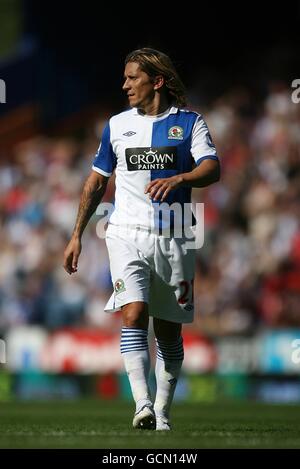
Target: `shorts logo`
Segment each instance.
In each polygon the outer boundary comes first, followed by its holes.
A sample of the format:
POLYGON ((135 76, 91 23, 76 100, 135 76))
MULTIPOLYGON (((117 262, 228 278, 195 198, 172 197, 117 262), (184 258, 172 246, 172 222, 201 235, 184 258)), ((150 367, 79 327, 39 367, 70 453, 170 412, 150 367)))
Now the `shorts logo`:
POLYGON ((119 280, 116 280, 114 287, 115 293, 116 295, 126 290, 124 283, 125 282, 121 279, 117 279, 119 280))
POLYGON ((128 171, 147 170, 151 170, 158 169, 162 170, 177 169, 177 146, 166 146, 164 147, 148 147, 130 148, 126 148, 125 152, 127 167, 128 171))
POLYGON ((125 136, 130 137, 136 134, 137 133, 133 131, 129 131, 125 133, 122 134, 125 136))
POLYGON ((183 140, 183 128, 179 126, 174 126, 170 128, 168 132, 168 139, 172 139, 183 140))

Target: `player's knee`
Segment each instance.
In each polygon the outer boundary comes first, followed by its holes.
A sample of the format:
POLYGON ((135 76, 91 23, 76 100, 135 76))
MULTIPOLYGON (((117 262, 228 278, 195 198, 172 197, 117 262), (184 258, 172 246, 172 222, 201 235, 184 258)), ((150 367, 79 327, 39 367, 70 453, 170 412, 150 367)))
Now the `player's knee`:
POLYGON ((175 323, 155 318, 153 322, 155 335, 157 339, 166 342, 174 343, 175 342, 181 337, 182 326, 183 325, 179 323, 175 323))
POLYGON ((123 318, 123 323, 125 327, 138 328, 147 329, 148 327, 148 320, 142 316, 139 315, 135 313, 131 312, 132 313, 125 315, 127 316, 123 318))
POLYGON ((148 329, 148 321, 149 321, 147 309, 143 304, 133 303, 122 308, 123 320, 123 325, 126 327, 139 328, 148 329))

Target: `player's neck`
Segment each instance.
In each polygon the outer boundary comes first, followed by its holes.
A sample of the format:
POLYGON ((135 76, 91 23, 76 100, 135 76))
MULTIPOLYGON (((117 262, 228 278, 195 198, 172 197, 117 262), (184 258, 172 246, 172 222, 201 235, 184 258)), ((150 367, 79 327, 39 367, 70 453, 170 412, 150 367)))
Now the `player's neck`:
POLYGON ((170 107, 170 103, 168 101, 165 97, 166 96, 158 95, 155 99, 146 105, 142 108, 139 108, 139 112, 146 115, 153 116, 158 115, 163 113, 170 107))

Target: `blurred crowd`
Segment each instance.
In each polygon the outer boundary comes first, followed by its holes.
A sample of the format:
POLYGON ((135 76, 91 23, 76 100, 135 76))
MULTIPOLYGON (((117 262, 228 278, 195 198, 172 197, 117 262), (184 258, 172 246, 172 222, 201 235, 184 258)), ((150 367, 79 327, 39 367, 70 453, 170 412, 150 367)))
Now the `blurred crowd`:
MULTIPOLYGON (((192 108, 204 115, 220 156, 222 172, 220 181, 206 188, 193 190, 193 201, 205 203, 205 245, 197 251, 197 272, 195 280, 195 322, 190 326, 210 336, 234 334, 254 334, 259 328, 300 327, 300 105, 292 102, 290 89, 280 83, 273 83, 264 100, 254 100, 249 91, 237 89, 223 96, 204 109, 192 108)), ((103 308, 112 292, 112 287, 105 241, 97 236, 96 227, 100 217, 94 215, 87 227, 83 237, 83 248, 77 274, 70 276, 63 270, 63 252, 73 229, 83 182, 90 170, 104 123, 103 119, 89 125, 84 139, 39 136, 17 145, 11 154, 0 155, 0 215, 1 221, 0 246, 0 335, 17 324, 40 324, 51 330, 61 327, 76 325, 119 329, 120 314, 105 314, 103 308)), ((113 201, 114 182, 112 177, 104 201, 113 201)))

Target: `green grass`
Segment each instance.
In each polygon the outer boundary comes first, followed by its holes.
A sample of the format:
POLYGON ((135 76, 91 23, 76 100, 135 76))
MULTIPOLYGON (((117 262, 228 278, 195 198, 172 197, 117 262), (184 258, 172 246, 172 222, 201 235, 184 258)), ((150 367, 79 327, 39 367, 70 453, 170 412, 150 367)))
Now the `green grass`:
POLYGON ((135 430, 131 428, 133 405, 117 401, 84 400, 68 402, 12 402, 0 404, 0 448, 7 448, 149 448, 300 448, 300 406, 292 405, 270 405, 255 403, 181 404, 173 405, 173 430, 169 432, 156 432, 135 430))

